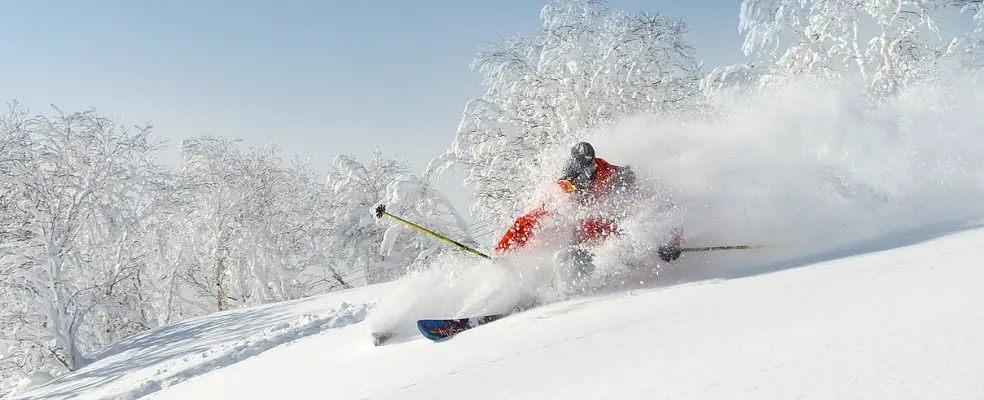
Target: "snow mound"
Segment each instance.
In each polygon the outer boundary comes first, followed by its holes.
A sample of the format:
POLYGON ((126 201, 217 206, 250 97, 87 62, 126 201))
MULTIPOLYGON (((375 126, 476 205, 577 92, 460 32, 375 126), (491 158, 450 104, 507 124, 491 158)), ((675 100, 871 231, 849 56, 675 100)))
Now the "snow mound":
POLYGON ((188 380, 231 365, 269 350, 329 330, 361 322, 367 316, 368 304, 350 304, 343 302, 337 306, 326 310, 286 310, 282 306, 250 311, 240 310, 179 323, 146 333, 121 343, 91 366, 62 378, 74 384, 60 386, 58 381, 16 399, 54 399, 72 395, 61 390, 67 388, 72 393, 82 392, 92 398, 125 400, 140 398, 188 380), (120 380, 109 386, 106 381, 120 380))

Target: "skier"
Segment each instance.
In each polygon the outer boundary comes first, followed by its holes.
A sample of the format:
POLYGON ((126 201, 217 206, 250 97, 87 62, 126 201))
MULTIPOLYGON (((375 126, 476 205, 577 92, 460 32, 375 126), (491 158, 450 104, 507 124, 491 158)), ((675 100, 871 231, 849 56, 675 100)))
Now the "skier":
MULTIPOLYGON (((576 229, 570 240, 569 247, 560 254, 561 263, 572 269, 572 279, 577 280, 586 279, 593 271, 594 267, 588 247, 619 233, 617 215, 611 215, 611 206, 635 195, 638 189, 634 173, 630 167, 614 165, 595 155, 595 151, 592 145, 586 142, 579 142, 572 147, 570 157, 563 174, 557 181, 558 186, 577 206, 602 211, 608 211, 609 215, 602 217, 590 217, 575 223, 576 229)), ((522 248, 533 238, 534 232, 545 219, 553 217, 544 204, 518 218, 501 238, 494 250, 498 254, 522 248)), ((670 239, 659 246, 657 253, 662 260, 669 262, 679 258, 682 232, 676 228, 670 239)))

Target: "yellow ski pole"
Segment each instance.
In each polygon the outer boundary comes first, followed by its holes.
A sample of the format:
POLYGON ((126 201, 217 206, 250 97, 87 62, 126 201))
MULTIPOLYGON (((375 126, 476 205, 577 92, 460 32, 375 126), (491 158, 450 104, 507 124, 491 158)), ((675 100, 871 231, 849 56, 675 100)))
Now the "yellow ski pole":
POLYGON ((431 235, 448 243, 456 246, 479 256, 489 259, 491 258, 489 256, 479 251, 439 234, 434 232, 414 223, 394 215, 386 211, 385 205, 381 204, 375 208, 375 214, 378 219, 385 215, 431 235))

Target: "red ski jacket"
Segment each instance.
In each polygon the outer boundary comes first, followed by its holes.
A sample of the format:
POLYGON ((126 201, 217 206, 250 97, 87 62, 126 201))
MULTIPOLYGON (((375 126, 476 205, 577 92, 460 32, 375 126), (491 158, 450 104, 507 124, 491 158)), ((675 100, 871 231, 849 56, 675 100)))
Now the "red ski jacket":
MULTIPOLYGON (((524 247, 533 236, 534 230, 541 220, 550 216, 544 204, 517 219, 501 238, 494 250, 495 254, 524 247)), ((619 180, 626 177, 620 175, 619 167, 615 166, 600 158, 595 157, 595 162, 597 169, 587 193, 589 201, 612 195, 618 195, 617 191, 619 180)), ((594 218, 583 221, 578 236, 580 242, 605 238, 618 232, 615 221, 602 218, 594 218)), ((570 182, 557 181, 561 189, 570 192, 574 189, 570 182)))

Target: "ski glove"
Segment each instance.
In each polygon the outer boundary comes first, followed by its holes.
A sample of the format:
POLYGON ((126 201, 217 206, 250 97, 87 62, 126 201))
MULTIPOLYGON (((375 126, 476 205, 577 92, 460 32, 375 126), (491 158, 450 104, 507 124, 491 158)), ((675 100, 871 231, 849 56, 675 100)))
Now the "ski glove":
POLYGON ((681 256, 682 252, 679 246, 673 245, 661 245, 658 250, 658 254, 660 258, 665 262, 673 261, 677 259, 681 256))

